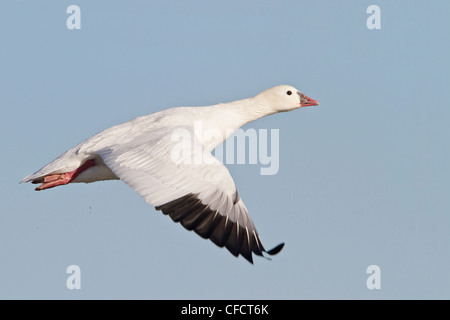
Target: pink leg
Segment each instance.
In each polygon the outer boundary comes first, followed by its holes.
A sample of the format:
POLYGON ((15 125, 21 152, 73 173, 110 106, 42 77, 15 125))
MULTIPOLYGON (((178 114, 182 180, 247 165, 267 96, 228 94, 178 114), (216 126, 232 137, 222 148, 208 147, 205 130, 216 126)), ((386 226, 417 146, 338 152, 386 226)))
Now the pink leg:
POLYGON ((56 174, 50 175, 45 177, 42 184, 34 189, 37 191, 43 190, 57 186, 67 184, 76 178, 80 173, 93 166, 95 166, 95 160, 91 159, 85 162, 85 163, 75 170, 70 172, 60 174, 56 174))

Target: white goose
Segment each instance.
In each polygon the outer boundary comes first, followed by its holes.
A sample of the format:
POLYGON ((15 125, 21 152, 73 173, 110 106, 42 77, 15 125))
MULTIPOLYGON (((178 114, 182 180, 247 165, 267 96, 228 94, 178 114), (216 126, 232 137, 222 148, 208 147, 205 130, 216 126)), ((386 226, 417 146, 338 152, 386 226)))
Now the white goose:
POLYGON ((252 253, 262 256, 264 252, 273 255, 279 252, 285 244, 279 245, 269 251, 265 250, 254 225, 243 202, 238 195, 234 182, 227 168, 211 154, 212 150, 240 127, 249 122, 274 113, 294 110, 302 107, 320 104, 291 86, 281 85, 266 90, 251 98, 204 107, 184 107, 172 108, 137 118, 105 130, 91 137, 69 150, 35 173, 24 178, 21 182, 42 183, 34 190, 42 190, 69 183, 86 182, 119 179, 128 184, 150 204, 184 226, 187 230, 193 230, 202 237, 211 239, 219 248, 224 246, 235 256, 241 255, 253 264, 252 253), (182 152, 180 158, 174 159, 174 148, 181 143, 175 138, 173 133, 177 131, 191 133, 194 141, 192 151, 182 152), (200 121, 204 130, 213 129, 222 134, 206 140, 194 128, 194 124, 200 121), (188 161, 199 156, 203 161, 188 161))

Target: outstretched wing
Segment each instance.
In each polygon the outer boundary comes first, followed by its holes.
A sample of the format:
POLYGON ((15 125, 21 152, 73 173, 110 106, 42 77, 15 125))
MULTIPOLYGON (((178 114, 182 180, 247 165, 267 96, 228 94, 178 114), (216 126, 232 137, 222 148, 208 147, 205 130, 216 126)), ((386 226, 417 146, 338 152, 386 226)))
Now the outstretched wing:
POLYGON ((98 150, 91 150, 100 156, 108 167, 122 180, 129 185, 147 201, 165 214, 170 216, 176 222, 180 222, 187 230, 193 230, 203 238, 208 238, 220 247, 225 246, 235 257, 240 254, 252 263, 252 253, 262 256, 264 251, 271 255, 277 253, 283 248, 282 244, 269 251, 265 250, 252 220, 243 202, 240 198, 228 169, 209 152, 205 150, 196 137, 186 128, 180 128, 176 130, 160 129, 147 131, 140 136, 129 141, 98 150))

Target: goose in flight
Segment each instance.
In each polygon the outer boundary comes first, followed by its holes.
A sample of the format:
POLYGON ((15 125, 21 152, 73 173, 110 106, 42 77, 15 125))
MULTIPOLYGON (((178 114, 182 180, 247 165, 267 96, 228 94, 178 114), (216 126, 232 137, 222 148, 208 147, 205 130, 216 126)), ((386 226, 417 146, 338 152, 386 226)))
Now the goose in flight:
POLYGON ((228 169, 210 152, 244 124, 274 113, 290 111, 307 106, 315 106, 320 104, 291 86, 279 85, 264 91, 251 98, 201 107, 177 107, 146 115, 112 127, 96 134, 70 149, 36 172, 25 177, 21 182, 40 184, 35 190, 44 190, 63 185, 82 182, 87 183, 106 180, 122 180, 136 191, 150 204, 189 230, 193 230, 203 238, 209 239, 219 247, 225 247, 236 257, 241 255, 253 264, 252 253, 261 256, 265 253, 273 256, 283 248, 283 243, 270 250, 265 250, 254 224, 242 200, 239 196, 234 182, 228 169), (200 123, 204 132, 215 132, 207 137, 196 129, 200 123), (193 143, 182 143, 188 141, 193 143))

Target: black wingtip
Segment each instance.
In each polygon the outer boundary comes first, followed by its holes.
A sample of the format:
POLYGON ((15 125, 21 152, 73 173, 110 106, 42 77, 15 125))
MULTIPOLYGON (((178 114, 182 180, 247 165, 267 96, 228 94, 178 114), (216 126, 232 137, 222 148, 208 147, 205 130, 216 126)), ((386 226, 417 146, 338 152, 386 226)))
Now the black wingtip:
POLYGON ((271 255, 275 255, 279 253, 283 248, 285 244, 286 243, 282 243, 280 244, 268 251, 267 252, 266 250, 267 254, 271 255))

